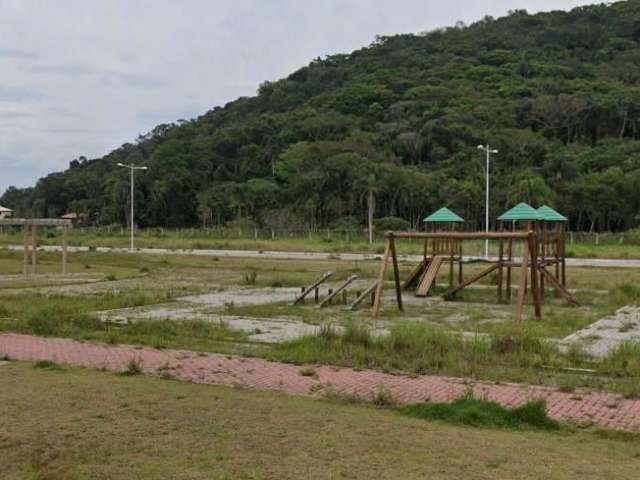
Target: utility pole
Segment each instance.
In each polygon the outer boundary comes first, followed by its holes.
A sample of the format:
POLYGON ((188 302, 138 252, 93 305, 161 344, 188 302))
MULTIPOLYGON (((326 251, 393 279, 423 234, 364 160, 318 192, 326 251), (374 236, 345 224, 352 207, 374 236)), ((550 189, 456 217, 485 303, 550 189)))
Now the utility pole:
MULTIPOLYGON (((492 150, 488 143, 486 146, 482 145, 478 145, 477 149, 484 151, 486 154, 486 180, 485 203, 485 232, 488 233, 489 231, 489 221, 490 187, 490 155, 499 153, 498 150, 493 149, 492 150)), ((484 257, 488 259, 489 255, 489 240, 485 238, 484 253, 484 257)))
POLYGON ((127 168, 130 170, 130 250, 134 252, 134 186, 134 170, 148 170, 148 167, 144 166, 136 166, 132 164, 126 165, 118 162, 117 166, 127 168))

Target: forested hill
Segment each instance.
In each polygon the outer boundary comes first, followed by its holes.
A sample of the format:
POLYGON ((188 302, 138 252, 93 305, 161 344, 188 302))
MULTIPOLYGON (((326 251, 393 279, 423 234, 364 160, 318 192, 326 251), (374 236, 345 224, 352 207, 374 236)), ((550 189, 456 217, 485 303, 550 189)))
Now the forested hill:
POLYGON ((500 151, 492 166, 492 211, 497 213, 517 202, 548 203, 571 217, 572 228, 605 230, 636 227, 640 212, 640 0, 532 15, 518 10, 501 19, 486 18, 470 26, 461 25, 423 34, 383 37, 356 52, 316 60, 282 80, 262 84, 256 97, 242 98, 212 110, 194 120, 156 127, 153 131, 99 159, 72 160, 68 170, 42 178, 33 189, 8 189, 0 201, 22 214, 54 217, 70 211, 88 214, 91 221, 102 224, 127 222, 129 173, 115 166, 117 162, 147 164, 151 170, 138 176, 136 221, 142 226, 179 226, 212 225, 245 218, 268 227, 311 228, 367 221, 367 202, 375 199, 375 217, 400 216, 414 223, 435 209, 446 204, 477 226, 481 223, 484 200, 484 157, 476 145, 488 142, 500 151))

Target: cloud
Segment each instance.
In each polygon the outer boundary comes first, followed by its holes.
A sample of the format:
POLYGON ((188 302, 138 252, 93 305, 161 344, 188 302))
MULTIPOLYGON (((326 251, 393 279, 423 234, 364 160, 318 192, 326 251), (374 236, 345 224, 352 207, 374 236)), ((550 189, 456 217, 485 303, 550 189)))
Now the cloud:
POLYGON ((28 67, 28 70, 36 74, 50 74, 74 77, 95 73, 94 71, 85 65, 75 64, 47 65, 42 64, 38 65, 32 65, 28 67))
POLYGON ((4 112, 0 111, 0 120, 12 120, 21 119, 32 118, 33 114, 32 113, 22 112, 4 112))
POLYGON ((0 102, 21 102, 27 100, 36 100, 41 98, 42 96, 39 92, 32 90, 14 86, 0 85, 0 102))
POLYGON ((166 85, 166 83, 156 78, 116 71, 106 71, 101 74, 101 82, 108 86, 118 86, 118 84, 133 88, 158 88, 166 85))
POLYGON ((15 49, 0 48, 0 59, 1 57, 20 60, 36 60, 40 57, 38 53, 33 51, 27 51, 15 49))

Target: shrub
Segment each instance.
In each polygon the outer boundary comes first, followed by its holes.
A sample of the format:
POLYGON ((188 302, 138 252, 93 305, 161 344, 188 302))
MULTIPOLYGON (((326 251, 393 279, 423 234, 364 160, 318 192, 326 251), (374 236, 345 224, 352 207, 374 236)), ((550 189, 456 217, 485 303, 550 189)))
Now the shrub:
POLYGON ((243 282, 245 285, 252 286, 256 285, 257 281, 257 273, 254 269, 244 273, 243 276, 243 282))
POLYGON ((39 360, 41 361, 37 361, 34 365, 34 368, 40 369, 53 370, 61 370, 62 368, 56 363, 52 361, 46 360, 39 360))
POLYGON ((391 217, 383 217, 375 220, 374 225, 377 231, 382 232, 390 230, 408 230, 411 226, 409 222, 402 218, 390 216, 391 217))
POLYGON ((122 373, 123 375, 130 376, 138 375, 142 373, 142 369, 141 362, 139 358, 131 358, 127 364, 126 369, 122 373))

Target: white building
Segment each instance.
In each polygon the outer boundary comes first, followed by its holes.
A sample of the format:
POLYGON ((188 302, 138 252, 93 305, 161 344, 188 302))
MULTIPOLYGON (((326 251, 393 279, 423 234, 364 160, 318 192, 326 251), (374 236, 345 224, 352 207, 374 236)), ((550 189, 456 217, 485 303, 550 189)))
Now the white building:
POLYGON ((4 219, 8 218, 12 216, 13 210, 0 206, 0 219, 4 219))

